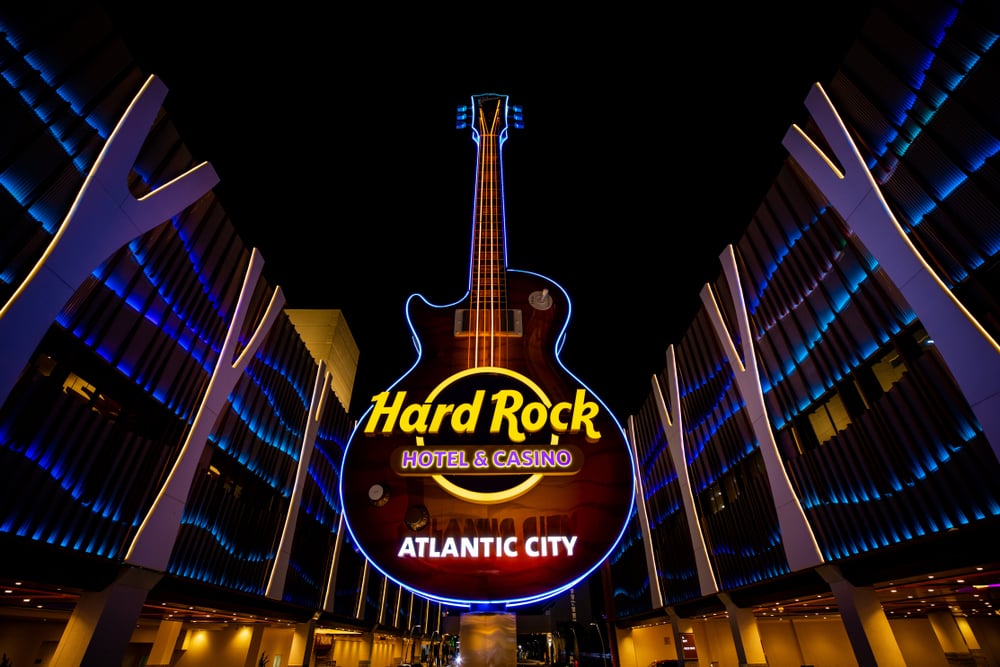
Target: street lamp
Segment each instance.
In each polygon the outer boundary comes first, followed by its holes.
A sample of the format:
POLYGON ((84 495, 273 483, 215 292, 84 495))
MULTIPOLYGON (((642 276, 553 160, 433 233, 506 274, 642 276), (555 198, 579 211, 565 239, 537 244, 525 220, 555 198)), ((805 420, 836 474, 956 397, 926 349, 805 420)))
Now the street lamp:
POLYGON ((602 633, 598 624, 594 622, 590 622, 589 625, 593 626, 597 629, 597 633, 599 637, 601 647, 602 663, 603 666, 606 667, 606 656, 602 633))

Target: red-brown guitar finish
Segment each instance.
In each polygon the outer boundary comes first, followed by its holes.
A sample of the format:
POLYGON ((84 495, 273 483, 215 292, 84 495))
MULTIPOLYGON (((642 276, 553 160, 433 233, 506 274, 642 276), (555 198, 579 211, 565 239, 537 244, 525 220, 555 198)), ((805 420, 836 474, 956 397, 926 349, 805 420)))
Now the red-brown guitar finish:
POLYGON ((570 311, 569 297, 558 284, 538 274, 507 269, 499 150, 506 136, 508 108, 506 95, 473 95, 478 150, 476 195, 469 293, 460 301, 446 306, 432 305, 419 295, 411 296, 405 308, 419 357, 414 366, 385 393, 375 396, 345 449, 340 495, 350 535, 377 569, 406 587, 432 599, 454 603, 523 604, 565 591, 600 565, 620 539, 634 504, 633 460, 621 426, 606 406, 564 367, 558 357, 570 311))

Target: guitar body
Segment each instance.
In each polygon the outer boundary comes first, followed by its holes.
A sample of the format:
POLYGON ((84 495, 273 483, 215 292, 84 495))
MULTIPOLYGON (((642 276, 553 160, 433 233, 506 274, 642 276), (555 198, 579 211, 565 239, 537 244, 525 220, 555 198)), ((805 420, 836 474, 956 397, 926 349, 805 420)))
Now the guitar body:
POLYGON ((433 305, 417 294, 408 299, 406 311, 419 359, 388 391, 378 394, 356 428, 345 451, 341 480, 341 498, 349 532, 371 562, 387 576, 425 597, 451 603, 527 603, 564 591, 598 567, 621 537, 634 503, 633 460, 621 426, 603 403, 563 366, 557 355, 569 320, 570 298, 558 284, 538 274, 486 265, 503 257, 497 234, 486 244, 475 234, 472 289, 461 301, 445 306, 433 305))
MULTIPOLYGON (((508 288, 511 304, 522 313, 523 335, 502 337, 494 364, 483 365, 499 365, 540 380, 547 386, 570 385, 566 370, 558 361, 556 351, 559 338, 568 324, 569 312, 569 300, 562 288, 541 275, 513 270, 508 272, 508 288), (548 308, 543 310, 530 306, 530 295, 547 291, 549 297, 548 308)), ((443 378, 469 368, 469 359, 475 357, 475 338, 470 336, 456 337, 454 333, 455 307, 433 306, 417 295, 408 302, 407 312, 414 338, 421 353, 417 366, 402 379, 405 384, 416 381, 415 376, 429 376, 434 386, 443 378)))

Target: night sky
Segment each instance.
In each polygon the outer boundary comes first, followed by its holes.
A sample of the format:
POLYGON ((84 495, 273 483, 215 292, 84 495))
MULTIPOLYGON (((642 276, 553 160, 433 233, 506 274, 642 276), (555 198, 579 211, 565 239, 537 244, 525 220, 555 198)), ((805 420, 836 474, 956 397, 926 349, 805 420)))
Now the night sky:
POLYGON ((718 255, 742 234, 787 155, 780 142, 790 124, 806 122, 804 101, 812 83, 830 81, 874 3, 822 1, 729 9, 713 3, 688 6, 568 5, 565 12, 519 14, 515 4, 489 4, 490 13, 411 6, 401 12, 386 5, 288 5, 292 13, 222 11, 199 4, 104 3, 141 67, 161 78, 169 89, 165 106, 196 159, 210 161, 222 179, 215 191, 246 244, 259 248, 268 280, 282 287, 288 308, 341 308, 361 353, 351 413, 359 417, 374 394, 390 386, 416 359, 404 315, 405 299, 415 291, 437 305, 453 302, 467 291, 476 152, 471 131, 455 129, 455 108, 477 93, 500 93, 524 107, 525 129, 512 132, 504 147, 508 267, 538 272, 564 286, 574 303, 561 360, 624 420, 637 411, 650 390, 650 377, 664 368, 666 348, 681 338, 698 307, 701 286, 719 275, 718 255))

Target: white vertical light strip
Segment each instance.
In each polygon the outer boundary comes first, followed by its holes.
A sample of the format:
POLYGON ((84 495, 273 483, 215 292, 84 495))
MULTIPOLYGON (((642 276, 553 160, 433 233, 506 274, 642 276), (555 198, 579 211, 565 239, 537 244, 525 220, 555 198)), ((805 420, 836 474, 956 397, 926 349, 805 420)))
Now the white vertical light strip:
MULTIPOLYGON (((330 612, 334 611, 335 597, 335 585, 341 551, 343 547, 345 526, 344 523, 343 511, 338 515, 337 534, 335 542, 329 570, 326 581, 322 607, 323 611, 330 612)), ((360 618, 356 613, 356 618, 360 618)))
POLYGON ((5 401, 37 345, 68 300, 95 268, 116 250, 193 204, 220 181, 210 163, 201 163, 138 199, 129 191, 128 181, 133 165, 167 94, 167 88, 158 78, 150 76, 133 100, 106 143, 68 212, 43 255, 4 305, 0 306, 0 340, 4 340, 4 351, 0 358, 0 405, 5 401))
MULTIPOLYGON (((644 498, 643 475, 638 463, 640 459, 636 445, 636 438, 634 424, 634 417, 629 417, 628 422, 629 440, 633 455, 633 462, 635 483, 636 509, 640 525, 650 587, 651 600, 653 608, 663 608, 663 597, 656 566, 647 509, 644 498)), ((653 383, 657 382, 653 377, 653 383)))
POLYGON ((210 434, 229 395, 271 329, 285 302, 281 287, 275 288, 265 312, 242 351, 233 359, 254 292, 262 273, 264 261, 254 247, 234 313, 215 368, 183 446, 150 510, 144 518, 125 556, 124 563, 165 572, 179 531, 184 508, 210 434))
POLYGON ((300 450, 295 479, 277 551, 273 561, 265 595, 270 598, 280 600, 283 594, 304 486, 308 476, 308 469, 318 432, 320 420, 330 384, 330 377, 325 362, 320 361, 317 370, 300 450))
POLYGON ((1000 346, 945 285, 915 247, 890 209, 843 121, 821 86, 816 83, 804 102, 812 118, 843 170, 796 125, 791 125, 782 142, 794 159, 836 210, 866 249, 875 256, 886 275, 896 286, 912 308, 931 337, 979 421, 995 455, 1000 459, 1000 346))
POLYGON ((666 353, 667 389, 670 397, 669 410, 656 376, 652 378, 653 389, 663 431, 667 441, 669 455, 677 472, 682 501, 687 520, 699 581, 700 590, 703 595, 711 595, 719 590, 701 525, 684 451, 685 443, 677 366, 674 346, 670 345, 666 353))
POLYGON ((729 244, 720 256, 726 285, 736 316, 741 349, 737 350, 731 334, 725 324, 713 290, 706 284, 701 291, 701 299, 719 341, 733 371, 737 386, 744 402, 744 410, 758 443, 764 463, 778 521, 786 557, 792 571, 798 571, 823 564, 824 560, 815 537, 782 462, 770 423, 761 385, 754 345, 733 246, 729 244))

